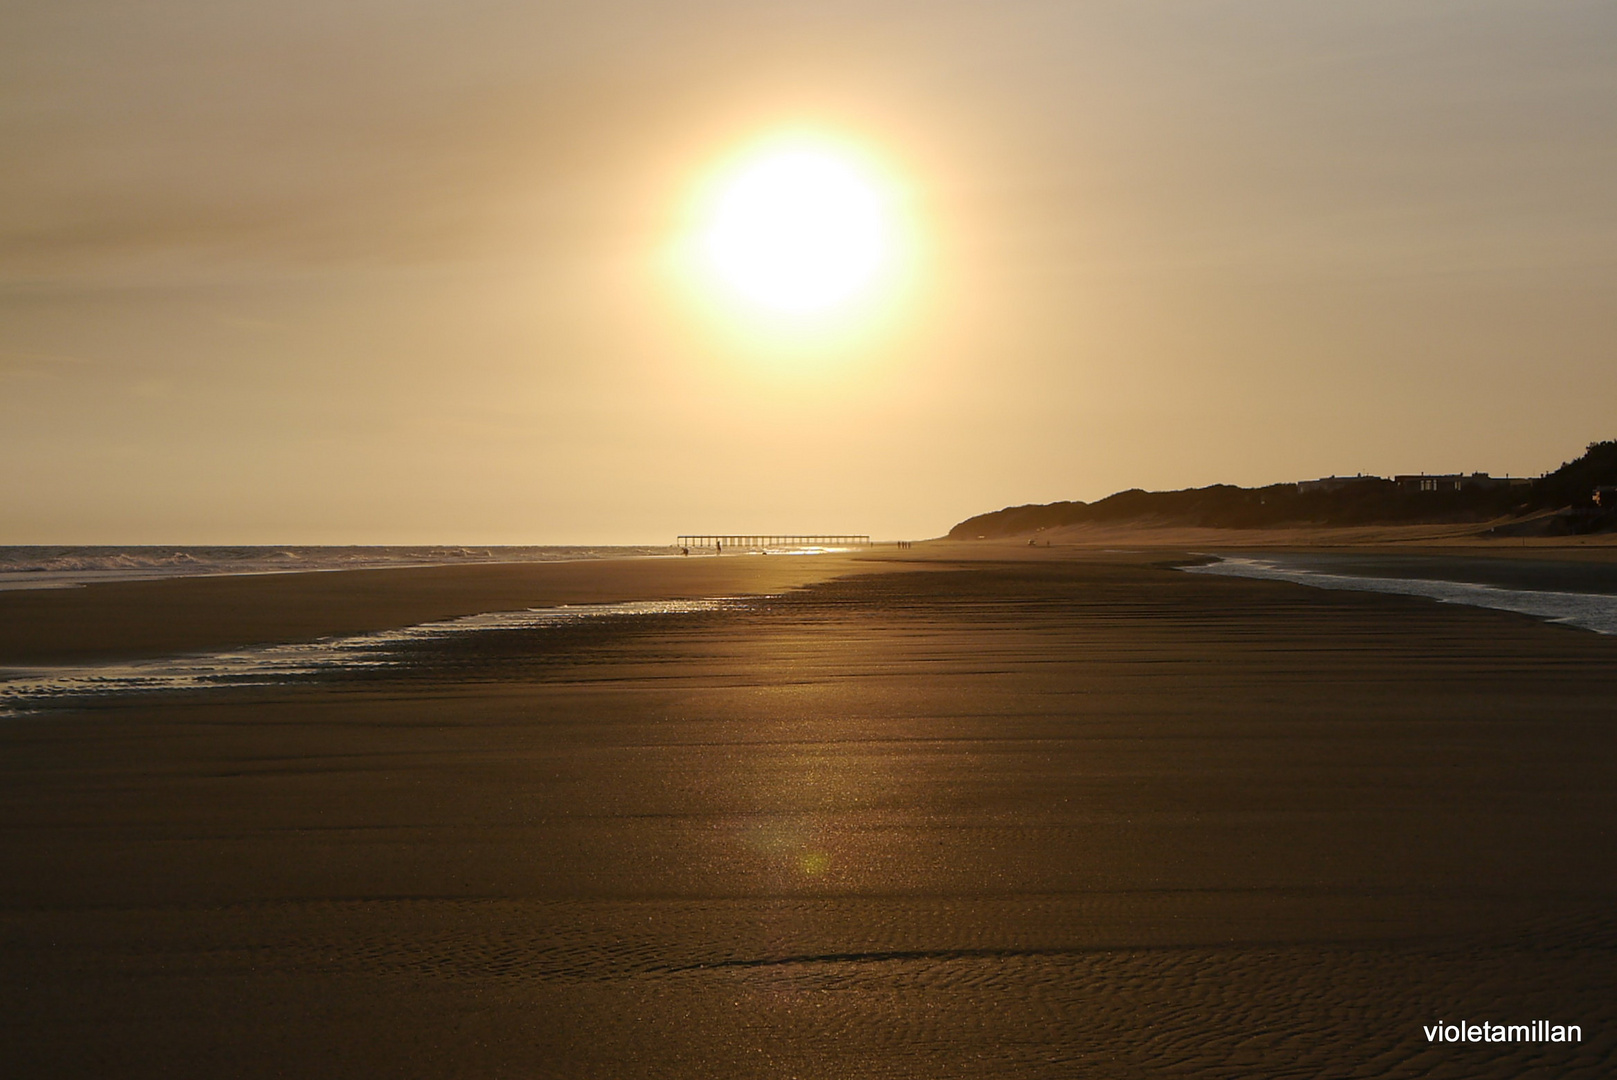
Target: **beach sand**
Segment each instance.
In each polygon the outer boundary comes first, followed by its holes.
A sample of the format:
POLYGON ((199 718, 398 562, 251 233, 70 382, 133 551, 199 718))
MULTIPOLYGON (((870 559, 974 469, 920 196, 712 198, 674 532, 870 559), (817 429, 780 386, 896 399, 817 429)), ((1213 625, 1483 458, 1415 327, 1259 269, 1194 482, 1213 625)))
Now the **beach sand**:
POLYGON ((89 709, 0 721, 0 1073, 32 1077, 1609 1077, 1617 1044, 1617 640, 1489 610, 1174 572, 1171 550, 1110 552, 940 544, 881 558, 725 558, 145 582, 0 596, 0 666, 130 656, 347 633, 507 607, 658 597, 777 593, 732 611, 620 619, 423 644, 409 667, 299 683, 113 700, 89 709), (1425 1024, 1543 1020, 1582 1025, 1580 1045, 1427 1044, 1425 1024))
POLYGON ((952 541, 928 546, 935 551, 944 546, 964 551, 976 546, 1026 545, 1028 541, 1073 549, 1139 548, 1201 550, 1275 549, 1288 550, 1425 551, 1446 549, 1473 556, 1508 558, 1541 555, 1561 561, 1617 561, 1617 533, 1596 533, 1572 536, 1506 538, 1487 535, 1492 528, 1519 520, 1508 517, 1481 523, 1474 522, 1402 525, 1329 526, 1287 526, 1268 528, 1236 529, 1136 522, 1073 525, 994 537, 986 541, 952 541))

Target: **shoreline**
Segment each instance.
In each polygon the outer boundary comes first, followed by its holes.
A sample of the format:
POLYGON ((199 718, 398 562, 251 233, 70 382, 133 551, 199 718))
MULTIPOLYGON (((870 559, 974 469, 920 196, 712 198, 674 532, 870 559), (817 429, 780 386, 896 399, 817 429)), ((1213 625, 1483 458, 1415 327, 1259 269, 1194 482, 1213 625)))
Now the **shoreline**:
POLYGON ((1243 543, 1239 536, 1199 547, 1179 542, 1182 531, 1137 530, 1105 537, 1107 543, 1133 542, 1122 547, 1103 547, 1100 542, 1032 547, 1019 540, 921 541, 907 549, 882 548, 806 555, 762 554, 686 557, 671 554, 526 561, 226 572, 98 581, 62 588, 0 589, 0 670, 36 670, 53 666, 148 660, 233 648, 304 643, 326 638, 361 635, 488 613, 558 606, 770 594, 848 575, 907 569, 922 571, 998 563, 1101 562, 1182 563, 1252 554, 1389 557, 1441 562, 1479 558, 1550 565, 1576 577, 1579 565, 1604 579, 1606 566, 1617 562, 1617 547, 1540 545, 1524 550, 1448 544, 1369 544, 1243 543))
POLYGON ((0 590, 0 668, 27 668, 54 664, 147 659, 236 647, 294 643, 375 632, 474 615, 539 607, 767 594, 877 567, 880 561, 859 555, 823 554, 798 558, 742 555, 709 558, 637 557, 373 568, 261 574, 212 574, 93 583, 79 588, 0 590))

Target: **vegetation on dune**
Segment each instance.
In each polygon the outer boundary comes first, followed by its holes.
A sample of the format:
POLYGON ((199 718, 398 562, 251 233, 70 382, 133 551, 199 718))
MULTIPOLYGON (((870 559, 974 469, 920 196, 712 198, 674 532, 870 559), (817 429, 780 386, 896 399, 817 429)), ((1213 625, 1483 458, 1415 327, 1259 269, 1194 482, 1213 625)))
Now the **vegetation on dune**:
POLYGON ((1126 524, 1250 529, 1274 527, 1465 523, 1490 521, 1502 517, 1537 517, 1530 528, 1504 528, 1500 535, 1519 535, 1532 530, 1549 534, 1617 530, 1617 507, 1595 506, 1592 495, 1597 487, 1617 485, 1617 440, 1591 443, 1584 455, 1525 485, 1472 486, 1456 491, 1414 491, 1383 478, 1358 478, 1332 490, 1305 489, 1292 482, 1251 489, 1228 485, 1160 492, 1129 489, 1092 503, 1068 502, 1017 506, 975 516, 956 525, 948 535, 954 539, 974 539, 1026 534, 1065 526, 1126 524))
POLYGON ((1589 505, 1592 492, 1597 488, 1617 485, 1617 439, 1590 443, 1584 455, 1563 465, 1535 481, 1533 486, 1534 508, 1585 507, 1589 505))

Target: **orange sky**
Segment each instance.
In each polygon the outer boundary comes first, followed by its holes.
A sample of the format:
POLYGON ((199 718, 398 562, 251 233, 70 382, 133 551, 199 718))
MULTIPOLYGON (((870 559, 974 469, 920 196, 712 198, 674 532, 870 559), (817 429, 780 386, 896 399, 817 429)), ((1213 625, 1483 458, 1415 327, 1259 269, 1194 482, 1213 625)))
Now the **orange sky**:
POLYGON ((680 531, 852 531, 919 538, 1004 504, 1102 496, 1120 488, 1263 483, 1332 473, 1470 470, 1538 474, 1617 432, 1617 210, 1617 8, 1601 3, 1004 2, 527 2, 22 2, 0 15, 0 543, 663 543, 680 531), (663 265, 699 178, 739 146, 795 124, 827 131, 867 149, 906 184, 925 266, 880 332, 783 357, 726 329, 671 285, 663 265))

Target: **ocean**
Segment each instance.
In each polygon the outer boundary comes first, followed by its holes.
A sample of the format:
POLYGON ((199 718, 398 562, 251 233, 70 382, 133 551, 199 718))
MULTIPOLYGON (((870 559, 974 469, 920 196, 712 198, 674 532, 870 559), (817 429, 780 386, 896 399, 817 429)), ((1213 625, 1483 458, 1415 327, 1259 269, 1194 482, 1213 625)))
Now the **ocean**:
POLYGON ((678 552, 671 546, 442 546, 0 546, 0 590, 76 587, 97 582, 227 574, 257 574, 490 563, 541 562, 670 555, 678 552))

